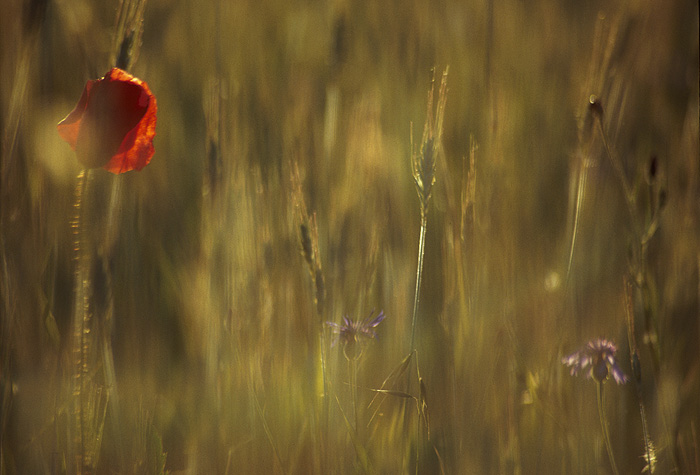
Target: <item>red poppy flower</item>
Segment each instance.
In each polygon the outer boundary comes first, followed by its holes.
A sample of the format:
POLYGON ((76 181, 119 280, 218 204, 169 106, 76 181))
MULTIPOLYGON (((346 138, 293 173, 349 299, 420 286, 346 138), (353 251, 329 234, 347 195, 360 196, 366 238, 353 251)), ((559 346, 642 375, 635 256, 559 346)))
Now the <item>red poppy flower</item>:
POLYGON ((152 143, 155 135, 157 106, 155 97, 145 82, 118 68, 113 68, 103 78, 88 81, 80 99, 74 110, 57 125, 59 135, 75 150, 78 160, 87 168, 101 167, 113 173, 118 174, 135 169, 140 170, 148 164, 155 151, 152 143))

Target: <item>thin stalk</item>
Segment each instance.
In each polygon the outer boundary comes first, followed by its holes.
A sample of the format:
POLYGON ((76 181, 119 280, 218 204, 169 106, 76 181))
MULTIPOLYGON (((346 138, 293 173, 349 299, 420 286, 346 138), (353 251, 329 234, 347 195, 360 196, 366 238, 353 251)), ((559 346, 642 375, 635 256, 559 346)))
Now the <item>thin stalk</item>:
MULTIPOLYGON (((606 129, 605 129, 602 116, 599 113, 597 116, 599 129, 605 150, 621 185, 632 226, 635 239, 635 243, 638 247, 638 253, 642 253, 644 234, 641 228, 639 217, 636 210, 636 201, 633 189, 627 178, 621 162, 618 157, 614 154, 609 141, 606 129)), ((643 275, 644 270, 640 262, 640 268, 636 270, 643 275)))
POLYGON ((320 420, 321 435, 318 441, 320 453, 319 460, 320 468, 324 469, 329 466, 327 462, 327 438, 329 423, 330 408, 329 393, 329 385, 327 377, 326 358, 326 337, 321 323, 320 336, 320 349, 319 347, 322 377, 323 391, 321 403, 321 410, 322 412, 320 420))
POLYGON ((642 427, 644 440, 645 458, 649 469, 649 473, 653 473, 653 468, 655 461, 653 445, 649 434, 648 429, 641 383, 641 370, 637 350, 634 321, 633 285, 629 278, 625 280, 625 305, 627 317, 628 340, 630 348, 630 354, 631 366, 633 370, 633 376, 639 407, 642 427))
POLYGON ((286 472, 285 467, 283 463, 276 444, 271 430, 268 424, 263 410, 261 406, 256 393, 254 389, 252 389, 252 382, 248 381, 251 388, 251 392, 255 406, 256 411, 262 422, 264 432, 272 449, 275 460, 280 470, 284 475, 286 472))
POLYGON ((320 358, 322 374, 323 392, 323 426, 324 430, 327 429, 329 417, 329 402, 328 397, 329 393, 326 362, 326 337, 322 326, 324 322, 321 322, 320 339, 320 358))
POLYGON ((612 468, 614 474, 619 475, 619 472, 617 468, 613 454, 612 447, 608 430, 607 421, 605 415, 604 407, 603 390, 603 381, 598 382, 597 389, 597 397, 600 420, 606 447, 612 468))
POLYGON ((649 469, 649 473, 653 473, 653 468, 655 464, 656 457, 653 453, 653 446, 649 434, 647 424, 647 420, 645 411, 645 407, 640 396, 639 403, 640 414, 643 432, 644 441, 645 447, 644 445, 645 460, 649 469))
POLYGON ((588 175, 588 166, 586 163, 585 159, 581 159, 580 169, 578 173, 576 202, 575 207, 573 227, 567 267, 566 282, 567 289, 571 275, 571 271, 576 242, 579 232, 579 223, 582 211, 588 175))
POLYGON ((357 387, 357 359, 348 359, 348 362, 350 375, 351 393, 353 409, 354 424, 354 428, 356 432, 359 430, 358 400, 357 387))
MULTIPOLYGON (((427 227, 427 213, 421 210, 421 224, 419 242, 418 257, 416 277, 416 284, 414 296, 410 350, 409 354, 415 353, 415 334, 417 319, 417 311, 419 303, 419 298, 424 258, 425 239, 427 227)), ((415 462, 416 474, 418 473, 420 450, 419 444, 420 438, 420 423, 418 421, 416 431, 416 447, 415 462)), ((407 374, 408 379, 407 388, 407 392, 411 392, 411 384, 410 371, 407 374)), ((416 368, 418 368, 418 363, 416 357, 416 368)))
POLYGON ((412 319, 412 326, 410 348, 409 355, 415 350, 415 334, 417 319, 417 311, 419 303, 419 298, 422 275, 424 257, 425 239, 427 227, 427 217, 425 213, 421 213, 421 225, 419 242, 417 270, 416 275, 416 283, 414 297, 414 301, 412 319))

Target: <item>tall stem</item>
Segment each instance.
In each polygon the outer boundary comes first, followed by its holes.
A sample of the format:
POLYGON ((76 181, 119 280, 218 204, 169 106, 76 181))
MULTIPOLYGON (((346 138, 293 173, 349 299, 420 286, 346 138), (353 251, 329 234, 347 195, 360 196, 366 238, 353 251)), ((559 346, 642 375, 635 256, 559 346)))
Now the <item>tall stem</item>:
POLYGON ((612 447, 608 430, 607 421, 605 415, 604 409, 603 388, 603 381, 598 382, 597 389, 597 393, 598 407, 601 425, 606 446, 606 447, 614 475, 619 475, 618 471, 613 454, 612 447))
POLYGON ((72 428, 73 452, 76 473, 82 473, 84 465, 85 447, 86 436, 85 431, 84 408, 86 400, 86 381, 88 370, 87 358, 89 351, 90 340, 88 336, 90 321, 88 289, 89 285, 84 238, 83 207, 82 202, 87 190, 88 178, 89 171, 85 170, 80 175, 76 190, 75 215, 72 224, 74 239, 74 248, 76 265, 75 278, 75 296, 73 320, 72 369, 71 391, 73 399, 73 424, 72 428))
POLYGON ((357 383, 357 359, 348 359, 350 375, 351 393, 353 409, 355 429, 356 433, 358 432, 359 428, 358 404, 357 383))
MULTIPOLYGON (((98 244, 104 242, 104 236, 97 232, 96 190, 93 176, 88 169, 79 174, 74 207, 75 214, 71 224, 74 240, 75 277, 72 325, 70 399, 72 403, 72 415, 69 427, 71 444, 71 462, 74 473, 93 473, 98 464, 103 431, 110 391, 110 383, 115 384, 114 368, 108 332, 111 316, 111 281, 107 265, 98 254, 98 244)), ((98 226, 104 228, 104 222, 98 226)))
POLYGON ((425 239, 427 227, 427 218, 426 213, 421 212, 421 225, 419 242, 416 281, 412 319, 412 327, 409 354, 415 350, 415 334, 417 319, 417 313, 422 275, 424 255, 425 239))

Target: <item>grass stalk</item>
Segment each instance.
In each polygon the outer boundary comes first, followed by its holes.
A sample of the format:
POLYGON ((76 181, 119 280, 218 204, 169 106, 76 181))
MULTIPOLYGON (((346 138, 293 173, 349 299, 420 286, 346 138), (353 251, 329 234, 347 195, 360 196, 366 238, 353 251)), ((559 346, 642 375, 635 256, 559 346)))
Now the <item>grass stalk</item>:
POLYGON ((421 220, 415 290, 414 297, 409 354, 415 350, 415 338, 417 322, 417 315, 424 260, 425 239, 427 228, 427 217, 432 190, 436 177, 436 162, 441 149, 442 126, 444 117, 447 90, 446 81, 449 68, 446 68, 442 76, 437 99, 437 105, 434 109, 435 78, 433 77, 427 100, 427 115, 420 147, 420 151, 415 148, 413 141, 413 126, 410 127, 410 139, 411 163, 414 181, 419 199, 421 220))
POLYGON ((646 330, 648 334, 647 342, 652 356, 653 368, 657 376, 660 370, 660 352, 657 342, 658 337, 655 327, 653 312, 650 301, 653 293, 650 285, 654 285, 647 276, 647 253, 649 241, 658 228, 660 206, 655 207, 652 212, 653 216, 649 223, 645 224, 637 209, 637 202, 635 191, 630 182, 619 158, 613 149, 603 120, 604 112, 600 100, 593 95, 590 99, 590 110, 594 114, 603 143, 604 148, 621 186, 630 218, 633 233, 634 257, 635 264, 631 271, 634 281, 641 292, 645 303, 645 309, 644 314, 646 330))
MULTIPOLYGON (((308 270, 313 288, 313 301, 317 319, 317 326, 313 328, 319 332, 319 347, 313 351, 314 365, 318 361, 320 365, 322 384, 322 393, 320 425, 322 433, 326 434, 328 429, 330 413, 329 384, 327 370, 327 337, 324 328, 324 314, 326 295, 325 280, 321 262, 319 245, 318 228, 315 213, 309 215, 303 195, 298 165, 296 161, 291 162, 291 177, 292 199, 294 206, 294 210, 299 231, 299 242, 302 254, 308 270)), ((322 465, 326 466, 327 443, 325 436, 320 438, 320 448, 322 465)))
MULTIPOLYGON (((436 163, 441 150, 442 127, 446 102, 447 87, 446 83, 448 68, 446 68, 442 75, 437 98, 437 105, 434 106, 435 83, 434 70, 430 89, 428 90, 426 119, 419 150, 415 146, 413 140, 413 124, 410 125, 410 139, 411 165, 414 182, 419 199, 421 220, 416 275, 416 282, 413 303, 410 344, 408 354, 413 355, 416 351, 416 338, 417 316, 424 261, 425 243, 427 228, 427 218, 432 190, 436 177, 436 163)), ((420 436, 420 421, 416 426, 416 442, 415 467, 417 472, 419 466, 420 436)), ((410 372, 407 372, 407 393, 411 393, 411 381, 410 372)), ((416 366, 418 371, 417 357, 416 366)))
POLYGON ((416 275, 416 283, 414 295, 412 318, 410 352, 411 354, 415 349, 415 335, 417 320, 417 313, 419 302, 420 289, 422 277, 425 243, 425 239, 427 227, 427 215, 422 215, 421 220, 418 254, 418 261, 416 275))
POLYGON ((633 285, 629 278, 625 280, 625 305, 627 320, 628 338, 632 371, 632 376, 634 383, 639 407, 644 443, 644 456, 649 472, 652 473, 656 462, 655 450, 649 433, 641 382, 641 369, 638 354, 634 323, 634 316, 633 285))

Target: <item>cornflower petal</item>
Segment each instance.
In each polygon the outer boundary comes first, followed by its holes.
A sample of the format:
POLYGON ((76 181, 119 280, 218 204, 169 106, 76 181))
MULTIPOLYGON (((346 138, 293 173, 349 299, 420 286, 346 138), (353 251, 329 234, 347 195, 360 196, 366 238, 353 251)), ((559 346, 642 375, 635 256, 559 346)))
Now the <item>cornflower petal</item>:
POLYGON ((580 350, 562 359, 562 363, 571 368, 571 375, 585 374, 587 378, 602 382, 612 373, 613 378, 617 384, 624 384, 629 380, 619 366, 615 356, 617 349, 614 343, 605 339, 596 339, 590 341, 580 350))
POLYGON ((362 342, 362 336, 366 339, 374 339, 378 337, 374 329, 386 318, 383 311, 373 318, 369 317, 363 320, 353 320, 347 315, 343 317, 343 324, 331 322, 325 322, 336 335, 332 343, 334 345, 341 340, 345 345, 362 342))

